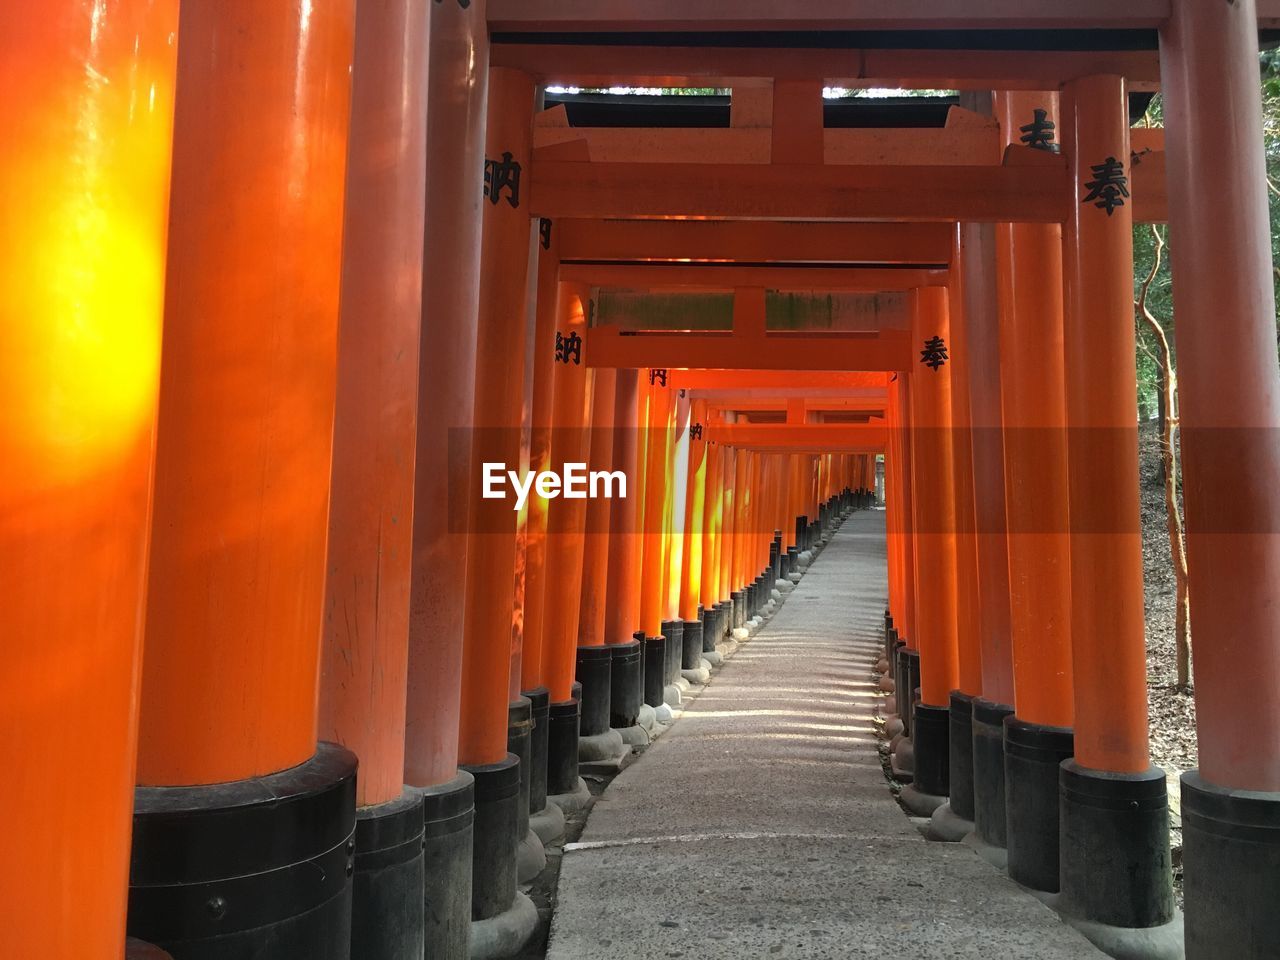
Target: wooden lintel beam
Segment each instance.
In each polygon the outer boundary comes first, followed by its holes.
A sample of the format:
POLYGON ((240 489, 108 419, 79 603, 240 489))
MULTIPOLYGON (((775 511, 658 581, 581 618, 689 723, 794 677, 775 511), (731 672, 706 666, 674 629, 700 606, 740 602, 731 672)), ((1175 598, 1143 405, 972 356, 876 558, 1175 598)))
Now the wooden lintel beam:
POLYGON ((1054 89, 1069 80, 1088 75, 1107 74, 1125 76, 1133 89, 1154 89, 1159 84, 1159 59, 1157 51, 1050 51, 791 49, 761 47, 623 46, 551 43, 503 42, 491 45, 491 64, 521 70, 548 84, 606 87, 622 82, 642 86, 675 87, 702 86, 731 87, 745 79, 772 78, 785 80, 821 78, 832 85, 850 88, 911 87, 942 89, 1054 89))
POLYGON ((824 391, 842 391, 868 389, 886 390, 891 376, 884 372, 856 371, 829 371, 761 369, 677 369, 670 370, 670 384, 673 389, 712 391, 729 390, 762 390, 775 391, 781 396, 796 396, 818 394, 824 391))
POLYGON ((730 219, 870 220, 875 221, 1060 222, 1066 217, 1068 182, 1065 160, 1053 163, 1005 166, 888 167, 773 164, 663 164, 548 162, 534 165, 530 198, 530 215, 546 217, 609 218, 701 216, 730 219))
MULTIPOLYGON (((887 403, 887 397, 883 391, 878 391, 879 396, 857 397, 833 397, 823 398, 811 397, 795 398, 804 400, 806 411, 874 411, 883 409, 887 403)), ((708 408, 715 410, 728 410, 770 412, 785 411, 788 406, 787 398, 762 399, 758 398, 724 398, 708 402, 708 408)))
POLYGON ((706 426, 706 438, 711 442, 743 448, 781 450, 786 449, 823 451, 848 450, 883 451, 887 436, 887 428, 882 424, 729 424, 717 423, 706 426))
MULTIPOLYGON (((722 162, 767 164, 772 160, 771 128, 629 128, 544 126, 535 130, 535 163, 554 146, 581 141, 593 162, 690 163, 722 162)), ((989 165, 1001 155, 999 128, 993 124, 988 127, 856 129, 828 128, 823 131, 823 162, 830 164, 869 165, 989 165)))
MULTIPOLYGON (((1075 0, 1068 4, 1058 0, 893 0, 807 0, 802 4, 780 4, 773 0, 647 0, 643 4, 628 0, 488 0, 487 17, 492 32, 599 31, 676 31, 957 30, 1155 29, 1169 18, 1171 0, 1075 0)), ((1271 26, 1280 20, 1280 4, 1273 0, 1257 0, 1259 26, 1271 26)))
POLYGON ((624 221, 561 219, 554 222, 562 260, 708 260, 756 263, 774 262, 894 264, 949 264, 951 259, 953 227, 940 223, 811 223, 747 221, 636 220, 624 221))
POLYGON ((909 290, 916 287, 946 286, 950 272, 940 269, 837 267, 741 266, 729 264, 698 264, 563 262, 560 268, 560 280, 597 286, 620 287, 632 290, 669 290, 675 288, 687 288, 703 290, 729 290, 740 287, 761 287, 777 291, 864 292, 871 293, 909 290))
POLYGON ((906 332, 883 331, 876 335, 845 334, 835 335, 786 333, 752 337, 723 333, 678 332, 670 333, 627 333, 612 327, 591 327, 584 341, 584 359, 589 368, 681 368, 711 370, 866 371, 903 371, 910 368, 913 358, 913 346, 906 332))

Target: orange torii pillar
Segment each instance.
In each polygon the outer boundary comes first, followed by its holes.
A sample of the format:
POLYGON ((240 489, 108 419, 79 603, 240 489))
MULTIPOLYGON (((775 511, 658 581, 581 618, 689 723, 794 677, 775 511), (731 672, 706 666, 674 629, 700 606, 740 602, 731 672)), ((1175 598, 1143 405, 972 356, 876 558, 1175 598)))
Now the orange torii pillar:
POLYGON ((0 806, 9 825, 11 867, 0 880, 6 953, 57 960, 125 956, 126 892, 137 736, 138 687, 160 352, 178 9, 177 1, 134 0, 98 8, 91 20, 80 1, 10 3, 0 39, 5 85, 0 114, 9 144, 0 159, 0 459, 0 566, 6 591, 0 619, 8 659, 0 681, 4 738, 0 750, 9 783, 0 806))
POLYGON ((582 718, 579 758, 585 760, 618 758, 628 734, 620 732, 635 726, 635 716, 619 727, 614 693, 621 681, 631 684, 637 693, 639 646, 633 638, 623 651, 607 642, 607 590, 611 554, 619 547, 610 533, 615 500, 620 509, 623 495, 618 485, 625 483, 629 495, 630 478, 614 473, 615 434, 617 394, 617 371, 606 368, 594 369, 588 468, 592 475, 601 475, 601 482, 615 485, 609 488, 599 487, 587 504, 577 660, 577 680, 581 684, 582 718), (628 653, 635 663, 622 663, 628 653), (621 677, 613 676, 616 666, 621 677))
MULTIPOLYGON (((1066 417, 1063 354, 1062 230, 1058 224, 998 224, 997 257, 1000 355, 1011 626, 1014 673, 1015 714, 1004 720, 1008 876, 1027 887, 1048 892, 1058 891, 1058 765, 1073 754, 1071 588, 1066 417)), ((1053 149, 1058 111, 1057 93, 1003 92, 995 97, 995 109, 1006 143, 1028 142, 1047 152, 1053 149)))
POLYGON ((726 446, 722 448, 721 479, 722 501, 722 532, 716 547, 720 604, 723 615, 726 637, 732 637, 732 632, 737 626, 734 619, 734 612, 732 576, 732 561, 735 533, 735 492, 736 463, 739 452, 736 447, 726 446))
POLYGON ((412 459, 404 454, 415 443, 426 166, 426 112, 428 9, 410 0, 360 5, 357 9, 356 42, 347 174, 336 396, 320 691, 320 737, 344 745, 359 758, 352 919, 353 952, 373 960, 417 960, 424 955, 423 796, 404 785, 406 680, 408 652, 414 482, 412 459), (385 163, 385 143, 399 144, 395 164, 385 163), (387 49, 401 50, 402 56, 387 57, 387 49))
POLYGON ((918 588, 916 576, 918 547, 915 496, 912 486, 913 456, 911 401, 907 374, 899 374, 889 385, 888 419, 894 426, 892 437, 897 464, 895 484, 900 507, 893 521, 900 543, 900 589, 902 604, 901 613, 895 612, 895 634, 901 642, 891 665, 894 671, 894 688, 897 710, 897 722, 890 720, 886 726, 891 748, 891 770, 897 780, 910 780, 914 760, 911 739, 915 698, 920 679, 920 652, 918 646, 918 588))
POLYGON ((230 0, 182 5, 165 318, 128 922, 131 933, 185 957, 349 956, 357 757, 334 743, 317 743, 317 702, 334 408, 344 192, 355 3, 334 3, 313 11, 307 4, 230 0))
POLYGON ((479 284, 485 122, 488 80, 488 36, 483 3, 474 2, 466 9, 457 4, 433 4, 430 15, 428 73, 426 219, 425 225, 414 502, 412 580, 410 601, 405 780, 424 795, 426 886, 425 954, 429 956, 463 956, 468 949, 471 913, 473 778, 457 766, 470 499, 469 495, 479 284))
POLYGON ((965 348, 969 397, 969 439, 973 485, 973 512, 977 554, 979 599, 978 622, 983 695, 973 703, 974 847, 993 863, 1004 866, 1006 853, 1004 719, 1013 714, 1013 686, 1003 440, 995 228, 991 223, 961 225, 961 280, 964 305, 962 342, 965 348))
POLYGON ((747 610, 747 597, 745 589, 745 556, 751 532, 749 519, 752 494, 750 487, 753 451, 740 449, 736 451, 733 477, 734 497, 734 532, 732 554, 730 561, 730 596, 733 606, 733 625, 735 629, 745 628, 750 615, 747 610))
MULTIPOLYGON (((578 655, 580 596, 582 581, 587 488, 586 463, 590 455, 591 373, 580 361, 581 339, 586 332, 589 290, 581 285, 561 283, 554 360, 551 469, 563 479, 563 489, 549 483, 536 494, 549 497, 542 635, 542 678, 550 694, 547 788, 552 800, 566 812, 581 809, 588 792, 578 773, 581 702, 574 690, 575 665, 578 655)), ((608 652, 588 647, 585 654, 603 676, 603 686, 593 683, 589 695, 597 722, 603 715, 607 738, 608 652)))
MULTIPOLYGON (((561 808, 548 803, 547 760, 549 745, 550 692, 543 678, 543 639, 548 510, 551 500, 531 492, 522 511, 525 521, 523 562, 524 588, 520 617, 521 632, 520 673, 514 692, 509 688, 512 706, 508 748, 519 755, 524 748, 521 741, 527 729, 529 758, 527 777, 522 774, 522 791, 528 779, 530 826, 545 843, 562 835, 564 822, 561 808), (527 727, 520 698, 528 700, 531 729, 527 727)), ((532 345, 532 383, 529 388, 529 470, 536 476, 551 469, 553 394, 559 312, 559 234, 553 221, 543 218, 538 224, 535 318, 532 345)), ((576 355, 581 356, 582 345, 578 343, 576 355)))
POLYGON ((643 431, 639 426, 641 388, 637 369, 618 369, 616 373, 613 412, 611 469, 626 478, 626 494, 611 505, 608 530, 609 558, 606 586, 604 636, 612 654, 611 667, 610 726, 625 731, 637 726, 644 704, 644 677, 642 653, 643 632, 639 628, 639 576, 643 539, 637 532, 637 518, 642 494, 643 431))
POLYGON ((1161 37, 1168 145, 1169 198, 1177 318, 1188 558, 1193 604, 1199 769, 1183 774, 1181 795, 1185 844, 1186 954, 1189 960, 1225 957, 1253 960, 1280 955, 1280 916, 1276 911, 1280 836, 1280 498, 1280 378, 1277 374, 1273 280, 1257 71, 1256 2, 1248 0, 1220 8, 1174 0, 1172 17, 1161 37))
POLYGON ((687 487, 688 436, 686 430, 689 421, 690 405, 683 390, 673 397, 670 426, 663 468, 668 487, 663 506, 663 540, 662 633, 666 639, 665 660, 665 683, 669 703, 674 706, 681 702, 683 692, 689 688, 681 673, 683 654, 683 623, 679 611, 682 582, 683 536, 687 487))
POLYGON ((667 492, 666 453, 673 402, 671 391, 666 383, 668 371, 651 369, 641 373, 646 378, 642 441, 644 452, 643 503, 638 525, 642 546, 640 565, 640 629, 643 633, 643 658, 645 703, 662 715, 666 702, 666 638, 661 631, 665 612, 664 579, 665 500, 667 492))
MULTIPOLYGON (((708 441, 707 452, 706 495, 704 501, 704 530, 705 534, 700 585, 700 601, 705 611, 704 628, 704 650, 713 661, 718 658, 717 645, 724 639, 726 631, 726 619, 721 597, 719 561, 724 521, 724 499, 723 476, 724 446, 708 441)), ((706 426, 710 426, 710 417, 706 426)))
POLYGON ((1065 233, 1065 349, 1071 536, 1070 545, 1075 726, 1074 759, 1063 762, 1060 774, 1060 909, 1067 918, 1088 921, 1082 931, 1103 946, 1166 939, 1180 955, 1181 925, 1173 916, 1166 778, 1149 760, 1137 431, 1138 418, 1133 307, 1132 206, 1127 200, 1130 150, 1127 96, 1123 78, 1099 75, 1070 82, 1063 89, 1063 144, 1070 161, 1073 196, 1065 233))
MULTIPOLYGON (((905 439, 904 412, 899 401, 906 379, 901 375, 896 375, 888 385, 886 417, 888 436, 886 449, 886 536, 888 570, 889 604, 886 618, 888 666, 895 680, 894 688, 900 708, 907 692, 899 674, 899 661, 904 655, 900 647, 909 646, 913 635, 911 624, 911 587, 907 571, 910 566, 910 512, 909 495, 903 483, 905 456, 905 439)), ((907 718, 905 712, 899 709, 899 726, 887 733, 891 739, 901 733, 907 718)))
POLYGON ((490 68, 485 147, 478 334, 473 362, 476 368, 473 443, 468 481, 470 510, 466 576, 459 761, 475 779, 471 953, 497 950, 497 943, 522 943, 533 930, 537 917, 527 896, 517 891, 518 850, 529 835, 523 832, 521 759, 509 751, 511 655, 518 498, 503 478, 519 465, 528 309, 526 303, 532 234, 527 201, 535 88, 530 77, 512 69, 490 68))
MULTIPOLYGON (((703 670, 703 654, 708 651, 704 634, 707 612, 701 603, 702 593, 703 557, 708 541, 705 523, 709 459, 707 443, 705 439, 706 401, 693 400, 687 430, 689 450, 688 460, 684 531, 683 574, 679 615, 683 621, 682 670, 699 672, 703 670)), ((698 673, 692 679, 705 683, 706 676, 698 673)), ((709 650, 715 651, 713 642, 709 650)))
POLYGON ((903 803, 920 815, 929 816, 947 797, 949 790, 949 701, 958 679, 958 654, 956 632, 956 547, 953 472, 951 374, 948 345, 950 331, 947 289, 935 286, 911 292, 913 336, 921 351, 920 366, 907 376, 911 400, 912 477, 918 587, 922 600, 916 610, 916 641, 920 654, 921 698, 912 715, 913 781, 902 793, 903 803))
POLYGON ((974 830, 973 703, 982 696, 980 612, 977 539, 975 533, 973 462, 971 441, 970 378, 962 273, 958 267, 961 257, 958 228, 953 239, 953 271, 948 289, 950 324, 954 483, 956 534, 956 627, 958 658, 958 685, 950 694, 950 787, 948 803, 935 812, 930 828, 931 838, 958 841, 974 830))

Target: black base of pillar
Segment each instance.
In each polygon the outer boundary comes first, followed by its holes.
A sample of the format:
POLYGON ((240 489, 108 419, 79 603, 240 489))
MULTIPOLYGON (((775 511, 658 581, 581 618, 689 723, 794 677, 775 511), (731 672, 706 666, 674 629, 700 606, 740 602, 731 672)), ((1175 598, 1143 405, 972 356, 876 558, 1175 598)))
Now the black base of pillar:
POLYGON ((1007 843, 1005 783, 1004 720, 1013 714, 1013 707, 979 698, 973 701, 972 725, 973 737, 973 777, 974 799, 973 819, 976 837, 987 845, 1003 849, 1007 843))
POLYGON ((949 708, 916 703, 914 707, 912 738, 914 753, 913 782, 916 789, 926 795, 946 797, 949 791, 950 737, 949 708))
POLYGON ((521 780, 520 785, 521 800, 518 811, 517 837, 524 838, 529 828, 529 816, 532 809, 532 733, 534 725, 532 714, 532 701, 523 695, 508 705, 508 732, 507 751, 519 759, 521 780))
POLYGON ((746 621, 745 613, 746 607, 746 599, 744 591, 732 591, 731 596, 732 610, 731 629, 736 629, 742 627, 746 621))
POLYGON ((474 778, 474 828, 472 850, 472 880, 471 919, 475 921, 489 919, 507 911, 514 901, 517 888, 517 847, 523 835, 518 833, 518 808, 520 797, 520 764, 517 756, 509 754, 503 761, 493 764, 464 767, 474 778))
POLYGON ((1187 960, 1259 960, 1280 956, 1280 803, 1280 792, 1231 791, 1206 782, 1197 770, 1183 774, 1181 784, 1185 886, 1185 944, 1187 960))
POLYGON ((973 744, 972 711, 974 698, 956 689, 950 693, 950 764, 949 768, 950 782, 949 798, 951 812, 962 820, 973 821, 974 809, 973 744))
POLYGON ((1125 928, 1148 928, 1164 925, 1174 918, 1167 786, 1165 772, 1154 767, 1142 774, 1116 774, 1084 768, 1070 759, 1059 768, 1060 798, 1060 871, 1061 893, 1057 906, 1063 913, 1096 923, 1125 928))
POLYGON ((424 834, 423 801, 421 794, 411 790, 394 801, 357 810, 356 841, 353 882, 351 952, 362 960, 420 960, 424 955, 424 834))
POLYGON ((1031 723, 1012 715, 1004 720, 1005 786, 1008 862, 1008 873, 1011 879, 1033 889, 1053 893, 1059 890, 1059 765, 1073 755, 1073 735, 1071 729, 1031 723))
POLYGON ((701 626, 702 654, 714 652, 716 648, 716 639, 715 627, 717 615, 717 608, 712 606, 711 610, 702 610, 701 626))
POLYGON ((546 808, 547 788, 547 766, 549 711, 549 691, 544 687, 539 687, 522 692, 522 696, 530 700, 532 727, 530 737, 529 801, 528 805, 530 813, 536 813, 546 808))
POLYGON ((425 916, 423 957, 462 958, 468 955, 472 909, 473 865, 473 833, 475 814, 474 777, 469 773, 460 770, 456 778, 444 784, 417 789, 423 800, 424 842, 423 856, 425 881, 424 892, 425 916))
POLYGON ((607 646, 612 656, 610 675, 610 707, 609 722, 612 727, 622 729, 629 728, 637 723, 640 707, 644 701, 644 679, 642 665, 641 642, 635 641, 628 643, 607 646))
POLYGON ((916 691, 919 685, 919 651, 904 646, 899 653, 899 675, 895 682, 895 697, 898 703, 899 715, 903 719, 905 736, 911 737, 914 724, 914 705, 916 701, 916 691))
POLYGON ((666 637, 665 654, 665 667, 664 680, 666 686, 675 684, 680 675, 683 653, 683 621, 668 620, 662 622, 662 633, 666 637))
POLYGON ((140 787, 136 789, 127 926, 129 935, 171 952, 177 960, 248 960, 268 955, 281 960, 347 960, 350 952, 352 888, 355 846, 355 755, 335 744, 321 743, 312 758, 297 767, 259 778, 197 787, 140 787))
POLYGON ((644 703, 656 709, 664 703, 664 696, 666 661, 666 639, 662 636, 643 638, 644 703))
POLYGON ((579 761, 580 703, 576 698, 566 701, 550 704, 550 728, 548 758, 548 790, 551 795, 573 793, 577 788, 579 773, 579 761))
POLYGON ((610 728, 612 651, 606 646, 577 647, 576 666, 577 681, 582 684, 580 736, 594 736, 606 733, 610 728))
POLYGON ((684 621, 682 625, 683 648, 682 653, 682 669, 689 670, 699 669, 702 663, 703 643, 703 629, 701 620, 694 621, 684 621))

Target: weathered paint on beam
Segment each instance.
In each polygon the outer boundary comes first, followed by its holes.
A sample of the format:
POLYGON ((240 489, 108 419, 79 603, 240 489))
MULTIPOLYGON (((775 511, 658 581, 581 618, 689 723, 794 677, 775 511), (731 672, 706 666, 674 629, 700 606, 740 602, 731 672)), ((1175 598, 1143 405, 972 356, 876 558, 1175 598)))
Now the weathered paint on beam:
POLYGON ((728 333, 627 333, 608 326, 589 329, 584 344, 584 361, 589 367, 689 369, 760 370, 901 371, 909 369, 914 359, 913 345, 907 333, 887 330, 875 335, 845 334, 771 334, 764 336, 741 336, 728 333))
POLYGON ((642 220, 620 221, 561 219, 555 221, 562 260, 697 260, 761 262, 904 264, 950 264, 952 227, 938 223, 874 223, 675 221, 642 220))
POLYGON ((560 269, 560 280, 597 286, 618 287, 634 290, 668 290, 675 288, 722 291, 742 287, 756 286, 778 291, 855 292, 873 293, 905 290, 926 286, 946 286, 950 272, 942 269, 890 269, 866 267, 825 267, 743 266, 730 264, 594 263, 564 262, 560 269))
POLYGON ((1104 74, 1125 76, 1133 90, 1155 90, 1159 83, 1159 59, 1156 51, 1051 51, 788 49, 779 48, 618 46, 497 42, 491 46, 491 63, 531 73, 542 83, 600 87, 622 84, 663 87, 731 87, 745 79, 772 78, 782 80, 824 79, 832 85, 854 88, 890 87, 977 90, 1000 89, 1034 90, 1055 89, 1068 80, 1090 75, 1104 74))
POLYGON ((1064 160, 1054 163, 991 167, 955 166, 912 167, 803 165, 799 164, 665 164, 550 162, 534 166, 530 201, 531 215, 546 217, 610 218, 699 216, 734 219, 874 220, 878 221, 1057 222, 1065 219, 1070 192, 1064 160))

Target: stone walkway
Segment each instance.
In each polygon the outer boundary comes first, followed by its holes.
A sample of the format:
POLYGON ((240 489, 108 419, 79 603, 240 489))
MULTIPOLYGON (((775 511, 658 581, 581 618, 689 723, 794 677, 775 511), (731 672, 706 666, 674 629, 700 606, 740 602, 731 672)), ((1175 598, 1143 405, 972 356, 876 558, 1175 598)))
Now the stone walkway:
POLYGON ((870 672, 881 646, 886 587, 883 511, 855 512, 826 548, 770 623, 738 651, 670 729, 598 799, 580 841, 566 848, 547 957, 551 960, 652 960, 656 958, 832 958, 871 957, 1099 960, 1103 955, 1032 896, 1022 891, 965 846, 927 843, 891 797, 880 765, 873 718, 877 700, 870 672))

